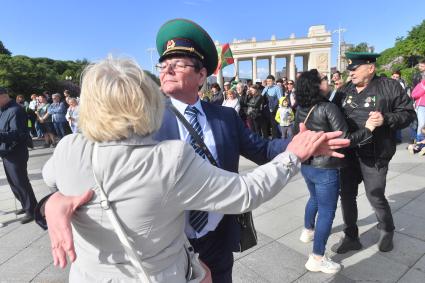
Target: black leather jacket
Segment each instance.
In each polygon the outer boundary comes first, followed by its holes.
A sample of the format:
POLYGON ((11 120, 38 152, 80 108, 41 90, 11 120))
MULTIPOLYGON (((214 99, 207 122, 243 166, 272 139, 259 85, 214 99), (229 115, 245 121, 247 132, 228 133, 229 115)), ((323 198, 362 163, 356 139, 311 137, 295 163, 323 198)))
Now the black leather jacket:
MULTIPOLYGON (((372 134, 368 129, 364 128, 358 130, 352 133, 349 132, 349 128, 341 111, 336 104, 327 101, 324 97, 323 102, 319 102, 312 111, 306 123, 306 126, 309 130, 329 132, 336 131, 343 131, 343 137, 350 139, 350 147, 358 146, 360 144, 366 144, 372 140, 372 134)), ((315 156, 304 162, 303 164, 311 165, 320 168, 339 168, 344 166, 344 159, 342 159, 326 156, 315 156)), ((295 134, 299 132, 299 123, 304 122, 308 113, 312 107, 298 107, 295 118, 295 123, 294 130, 295 134)))
POLYGON ((210 101, 210 103, 214 104, 219 105, 221 106, 224 100, 224 97, 222 92, 219 92, 215 94, 212 94, 210 101))
POLYGON ((262 112, 263 96, 260 94, 257 95, 249 97, 247 101, 247 116, 252 119, 256 119, 261 117, 262 112))
MULTIPOLYGON (((384 124, 373 131, 373 138, 370 144, 360 146, 356 148, 356 154, 362 157, 374 159, 376 167, 381 163, 386 165, 390 161, 396 150, 396 146, 395 131, 406 127, 416 118, 416 114, 413 108, 413 104, 411 100, 398 82, 394 80, 382 77, 375 76, 367 87, 367 91, 376 94, 376 103, 375 110, 381 112, 384 117, 384 124)), ((347 109, 346 104, 348 96, 357 94, 355 85, 350 82, 345 85, 339 90, 345 98, 343 105, 344 109, 347 109)), ((355 121, 361 118, 353 114, 354 112, 345 111, 347 121, 355 121)), ((349 130, 354 130, 350 128, 349 130)))

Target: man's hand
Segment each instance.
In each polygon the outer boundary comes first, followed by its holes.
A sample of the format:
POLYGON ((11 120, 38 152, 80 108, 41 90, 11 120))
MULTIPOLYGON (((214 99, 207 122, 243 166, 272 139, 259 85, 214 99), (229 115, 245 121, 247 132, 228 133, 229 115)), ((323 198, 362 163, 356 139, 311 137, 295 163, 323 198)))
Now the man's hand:
POLYGON ((337 149, 349 146, 350 142, 348 139, 344 139, 338 138, 342 135, 341 131, 323 133, 325 132, 314 132, 307 129, 303 123, 300 123, 300 132, 293 139, 288 145, 287 150, 295 154, 302 162, 313 156, 323 155, 341 158, 345 155, 334 151, 337 149))
POLYGON ((370 124, 376 127, 382 126, 384 122, 384 118, 382 114, 378 111, 373 111, 369 113, 369 120, 368 118, 369 124, 370 124))
POLYGON ((76 255, 74 247, 71 225, 71 220, 72 216, 78 207, 88 202, 92 198, 94 191, 89 190, 79 196, 65 196, 58 192, 54 193, 47 201, 45 207, 45 213, 51 245, 53 260, 55 266, 60 266, 61 268, 65 268, 67 264, 66 254, 72 263, 76 260, 76 255))

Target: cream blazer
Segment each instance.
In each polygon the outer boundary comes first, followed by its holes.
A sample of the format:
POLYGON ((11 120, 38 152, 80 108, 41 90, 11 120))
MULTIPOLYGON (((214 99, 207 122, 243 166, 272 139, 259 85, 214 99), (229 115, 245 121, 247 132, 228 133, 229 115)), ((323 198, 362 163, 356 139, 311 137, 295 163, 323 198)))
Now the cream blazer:
MULTIPOLYGON (((298 170, 298 160, 292 153, 282 153, 270 162, 251 171, 240 175, 222 170, 213 166, 195 153, 191 146, 181 141, 166 141, 158 143, 150 137, 134 136, 123 141, 100 143, 97 175, 102 181, 104 189, 143 261, 144 265, 153 282, 186 282, 185 277, 187 266, 187 260, 183 246, 184 240, 185 210, 198 210, 215 211, 226 214, 236 214, 252 210, 278 193, 298 170)), ((73 218, 72 223, 77 260, 71 265, 70 282, 136 282, 135 272, 99 203, 99 199, 96 194, 89 203, 78 209, 73 218)), ((91 163, 93 144, 80 134, 73 134, 64 137, 57 146, 52 157, 48 160, 43 169, 43 177, 48 186, 58 190, 65 195, 78 195, 95 186, 91 163)))

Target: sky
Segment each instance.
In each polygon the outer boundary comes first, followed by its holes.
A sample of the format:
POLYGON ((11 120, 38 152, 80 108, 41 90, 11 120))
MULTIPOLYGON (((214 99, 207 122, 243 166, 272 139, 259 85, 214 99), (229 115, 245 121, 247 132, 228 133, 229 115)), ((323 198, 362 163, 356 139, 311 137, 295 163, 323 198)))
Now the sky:
MULTIPOLYGON (((293 32, 296 37, 306 37, 310 26, 315 25, 325 25, 326 29, 332 32, 340 26, 347 30, 343 35, 344 42, 357 44, 363 41, 375 47, 375 51, 380 52, 393 46, 397 37, 405 36, 412 27, 421 23, 425 18, 425 0, 407 0, 403 1, 385 0, 329 1, 331 0, 311 1, 300 0, 296 1, 267 1, 164 0, 160 1, 148 0, 102 0, 0 0, 0 41, 15 55, 24 55, 32 57, 46 57, 63 60, 87 59, 91 61, 102 59, 110 53, 119 56, 129 56, 135 59, 144 69, 151 70, 158 58, 156 51, 152 52, 147 50, 154 48, 156 34, 161 25, 168 20, 175 18, 185 18, 193 20, 206 29, 213 39, 222 43, 231 42, 235 39, 246 39, 269 40, 273 34, 278 39, 288 38, 293 32)), ((333 44, 331 66, 335 66, 338 47, 338 37, 335 32, 332 36, 333 44)), ((250 74, 251 64, 244 61, 240 66, 240 73, 250 74)), ((266 76, 266 61, 259 61, 258 68, 261 77, 266 76)), ((224 68, 224 75, 233 74, 233 66, 224 68)), ((283 68, 283 62, 277 61, 277 69, 283 68)), ((301 64, 301 59, 296 59, 296 65, 301 64)))

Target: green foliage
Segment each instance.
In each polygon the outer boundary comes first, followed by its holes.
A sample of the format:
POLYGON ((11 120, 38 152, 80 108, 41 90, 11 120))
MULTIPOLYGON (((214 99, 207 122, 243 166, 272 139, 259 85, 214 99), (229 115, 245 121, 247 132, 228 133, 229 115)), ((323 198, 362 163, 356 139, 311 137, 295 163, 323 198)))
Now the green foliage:
POLYGON ((385 67, 389 65, 391 70, 385 70, 385 73, 390 73, 395 70, 400 70, 403 77, 410 86, 411 80, 414 73, 415 73, 415 69, 411 67, 411 62, 409 62, 409 58, 421 58, 425 57, 425 19, 422 23, 412 28, 406 37, 400 37, 396 38, 395 46, 391 48, 384 50, 381 55, 377 60, 378 72, 383 72, 385 67), (402 58, 401 62, 397 62, 397 58, 402 58))
POLYGON ((32 58, 20 55, 16 56, 0 55, 0 85, 7 87, 12 95, 22 94, 28 98, 33 93, 40 93, 46 90, 52 93, 57 92, 62 93, 65 88, 72 88, 77 89, 80 75, 87 62, 87 60, 77 62, 53 60, 48 58, 32 58), (66 81, 66 77, 72 77, 72 80, 66 81))
MULTIPOLYGON (((0 40, 0 85, 9 89, 10 93, 14 96, 21 94, 28 99, 33 92, 38 94, 48 90, 51 93, 61 93, 66 89, 70 90, 72 95, 79 95, 79 87, 81 74, 85 67, 90 63, 87 59, 72 61, 67 61, 55 60, 48 58, 32 58, 20 55, 14 56, 6 49, 0 40)), ((145 73, 149 75, 159 86, 160 83, 159 78, 145 69, 145 73)))
POLYGON ((1 40, 0 43, 0 54, 9 55, 9 57, 12 53, 7 49, 6 48, 3 44, 1 40))
POLYGON ((366 42, 362 42, 354 46, 347 49, 348 52, 368 52, 370 48, 366 42))

